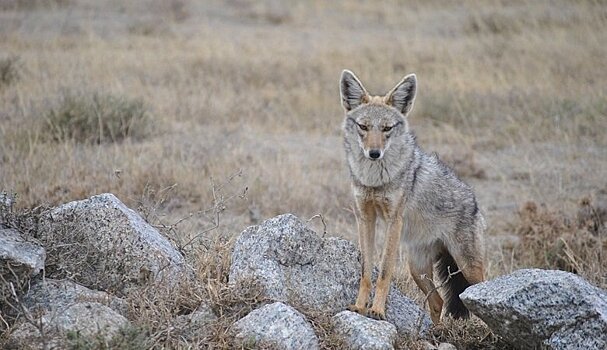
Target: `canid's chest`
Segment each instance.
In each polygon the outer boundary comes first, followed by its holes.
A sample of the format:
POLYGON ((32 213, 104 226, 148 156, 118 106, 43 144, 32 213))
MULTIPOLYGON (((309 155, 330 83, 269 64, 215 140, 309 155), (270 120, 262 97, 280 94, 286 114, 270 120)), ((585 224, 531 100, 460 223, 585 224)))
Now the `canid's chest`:
POLYGON ((359 201, 359 203, 363 203, 367 210, 372 210, 376 212, 377 216, 385 220, 391 220, 397 215, 403 215, 402 209, 403 209, 404 194, 394 191, 377 190, 372 188, 368 188, 361 191, 355 191, 355 195, 359 201))

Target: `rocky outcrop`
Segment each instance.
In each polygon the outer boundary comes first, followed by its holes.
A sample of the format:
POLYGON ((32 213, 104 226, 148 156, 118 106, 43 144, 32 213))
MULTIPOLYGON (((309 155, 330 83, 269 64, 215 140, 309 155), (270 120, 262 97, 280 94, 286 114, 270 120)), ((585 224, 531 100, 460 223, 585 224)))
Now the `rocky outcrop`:
POLYGON ((125 318, 127 307, 125 302, 104 292, 94 291, 70 281, 49 280, 36 281, 22 301, 23 315, 14 327, 9 337, 9 345, 18 348, 24 347, 31 348, 57 347, 64 348, 68 341, 68 337, 79 337, 90 340, 107 342, 117 335, 121 329, 130 325, 129 321, 125 318))
POLYGON ((394 345, 397 335, 397 331, 395 326, 389 322, 374 320, 349 311, 342 311, 333 317, 332 321, 335 333, 340 339, 346 348, 355 350, 370 349, 383 350, 394 349, 394 345))
POLYGON ((465 305, 494 331, 515 347, 527 349, 538 348, 563 349, 607 349, 607 292, 591 285, 582 278, 574 274, 562 271, 531 269, 526 269, 482 283, 470 287, 460 296, 465 305))
POLYGON ((278 302, 264 306, 253 311, 243 318, 238 321, 232 326, 235 342, 234 346, 240 348, 247 348, 306 349, 313 350, 319 348, 318 340, 311 325, 302 314, 293 308, 280 302, 278 302))
MULTIPOLYGON (((302 309, 331 315, 344 310, 355 301, 361 274, 360 253, 352 242, 336 238, 323 239, 305 225, 301 220, 290 214, 286 214, 265 221, 261 225, 250 227, 242 233, 235 244, 229 278, 229 283, 236 288, 252 280, 260 287, 263 296, 271 300, 284 302, 302 309)), ((386 315, 389 322, 395 324, 400 335, 411 335, 425 332, 431 323, 426 313, 396 288, 392 286, 388 297, 386 315)))
POLYGON ((51 276, 69 276, 84 285, 125 294, 129 288, 135 287, 151 282, 171 285, 177 283, 189 274, 183 256, 173 247, 171 243, 134 211, 128 208, 112 194, 101 194, 85 200, 71 202, 60 206, 41 215, 38 230, 38 238, 47 247, 49 259, 48 264, 51 276))

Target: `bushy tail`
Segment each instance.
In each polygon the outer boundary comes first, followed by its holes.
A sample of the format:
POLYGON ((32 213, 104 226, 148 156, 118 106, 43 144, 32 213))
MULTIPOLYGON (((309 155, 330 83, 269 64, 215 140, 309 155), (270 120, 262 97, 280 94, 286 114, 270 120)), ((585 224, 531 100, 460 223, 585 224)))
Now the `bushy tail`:
POLYGON ((465 306, 459 297, 459 296, 465 289, 471 285, 464 277, 463 273, 460 272, 456 273, 459 269, 454 259, 445 247, 439 254, 436 264, 436 270, 441 284, 443 284, 445 309, 447 315, 449 314, 456 319, 464 318, 465 319, 469 317, 469 311, 465 306))

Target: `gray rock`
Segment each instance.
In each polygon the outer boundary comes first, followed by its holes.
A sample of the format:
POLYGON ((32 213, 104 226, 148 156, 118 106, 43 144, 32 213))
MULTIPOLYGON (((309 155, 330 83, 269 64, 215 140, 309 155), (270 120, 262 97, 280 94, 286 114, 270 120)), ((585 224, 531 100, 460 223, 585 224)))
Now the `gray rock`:
POLYGON ((22 299, 23 304, 33 313, 54 313, 76 303, 85 302, 92 302, 101 304, 106 306, 123 316, 127 317, 128 311, 128 306, 126 301, 122 299, 101 291, 92 290, 69 280, 57 280, 46 278, 44 279, 35 281, 31 286, 27 294, 22 299))
POLYGON ((38 231, 39 238, 48 249, 48 266, 54 266, 49 275, 61 277, 67 276, 85 285, 105 290, 120 292, 126 292, 130 289, 150 282, 172 285, 190 275, 182 255, 165 238, 134 211, 128 208, 112 194, 101 194, 85 200, 67 203, 41 215, 38 231))
POLYGON ((0 229, 0 300, 10 300, 10 303, 4 303, 0 302, 0 313, 11 313, 9 305, 14 305, 14 294, 20 295, 27 286, 31 277, 40 273, 44 268, 46 253, 43 247, 33 242, 24 239, 20 233, 13 229, 0 229))
POLYGON ((457 349, 454 344, 448 343, 440 343, 438 347, 438 350, 457 350, 457 349))
MULTIPOLYGON (((411 299, 406 296, 392 283, 388 294, 386 306, 386 320, 395 325, 400 336, 422 336, 426 335, 429 329, 433 324, 427 312, 422 309, 411 299)), ((377 277, 379 273, 377 269, 374 269, 372 279, 373 285, 375 285, 377 277)), ((376 290, 372 290, 370 299, 372 301, 376 290)))
POLYGON ((108 342, 119 333, 121 329, 130 325, 129 321, 122 315, 126 313, 126 304, 123 300, 111 296, 104 292, 94 291, 69 281, 42 280, 34 284, 29 292, 23 299, 23 304, 27 311, 17 322, 9 337, 9 344, 14 347, 42 348, 47 347, 65 348, 69 342, 68 338, 76 336, 87 341, 97 341, 108 342))
POLYGON ((181 315, 175 318, 175 328, 177 328, 182 336, 189 341, 194 341, 202 339, 205 339, 211 335, 210 325, 217 320, 217 316, 213 312, 208 304, 202 304, 192 313, 185 315, 181 315))
POLYGON ((0 264, 3 266, 9 265, 14 270, 22 271, 27 275, 26 277, 34 276, 41 272, 44 268, 46 253, 44 248, 38 244, 25 240, 18 231, 11 229, 0 229, 0 264))
MULTIPOLYGON (((260 287, 263 296, 271 300, 281 301, 305 310, 330 314, 344 310, 356 300, 361 272, 360 254, 355 244, 346 240, 335 238, 321 238, 296 217, 290 214, 285 214, 265 221, 261 225, 249 227, 240 236, 235 243, 229 277, 229 283, 234 287, 245 286, 251 280, 260 287)), ((388 298, 386 314, 388 321, 395 324, 400 335, 410 335, 426 331, 431 324, 428 315, 413 302, 392 285, 388 298)))
POLYGON ((428 341, 421 341, 419 345, 420 349, 427 350, 437 350, 438 348, 438 346, 428 341))
POLYGON ((394 349, 394 345, 397 335, 396 327, 391 323, 384 321, 377 321, 360 315, 360 314, 348 311, 342 311, 332 318, 335 334, 339 337, 345 346, 349 349, 394 349))
POLYGON ((545 347, 553 349, 607 349, 607 292, 591 285, 579 276, 563 271, 532 269, 526 269, 469 287, 460 297, 466 306, 486 323, 491 329, 517 348, 536 348, 545 347))
POLYGON ((51 348, 66 348, 69 343, 69 337, 78 337, 88 343, 96 341, 106 343, 119 334, 121 329, 130 325, 128 320, 108 307, 99 303, 91 302, 83 302, 70 305, 56 313, 46 313, 36 316, 35 323, 39 326, 26 322, 19 322, 9 336, 8 341, 11 347, 42 349, 51 344, 51 348))
POLYGON ((278 302, 261 307, 253 311, 235 323, 232 327, 236 347, 251 348, 306 349, 318 349, 319 345, 318 340, 311 325, 301 313, 289 306, 278 302))
POLYGON ((15 195, 7 193, 3 190, 0 194, 0 229, 6 228, 5 223, 6 225, 7 218, 12 211, 13 206, 15 202, 15 195))
POLYGON ((277 301, 282 301, 306 309, 317 311, 326 311, 330 313, 343 310, 355 299, 360 275, 359 255, 354 244, 348 241, 334 238, 324 240, 293 215, 285 214, 265 221, 259 226, 250 227, 242 233, 235 243, 230 270, 229 279, 230 285, 238 285, 251 278, 255 279, 263 290, 264 296, 277 301))
POLYGON ((438 346, 433 344, 429 342, 425 342, 422 347, 426 350, 457 350, 457 349, 453 344, 447 343, 440 343, 438 346))

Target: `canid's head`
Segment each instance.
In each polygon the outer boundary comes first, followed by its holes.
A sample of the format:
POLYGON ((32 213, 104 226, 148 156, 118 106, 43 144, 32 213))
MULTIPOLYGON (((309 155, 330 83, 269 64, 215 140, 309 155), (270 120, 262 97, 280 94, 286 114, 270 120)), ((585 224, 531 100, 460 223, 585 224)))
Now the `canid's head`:
POLYGON ((382 159, 394 140, 408 131, 406 116, 412 109, 416 93, 416 76, 412 74, 406 76, 389 92, 384 96, 375 96, 369 95, 359 79, 350 70, 344 70, 341 75, 340 88, 342 104, 346 112, 346 119, 344 123, 344 129, 351 145, 356 141, 361 148, 366 158, 373 160, 382 159))

